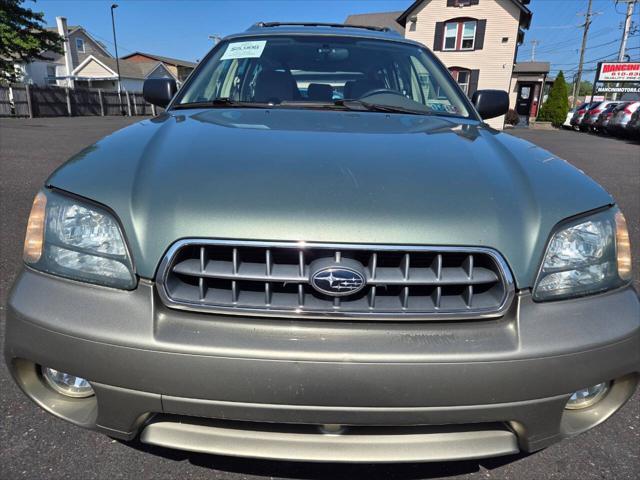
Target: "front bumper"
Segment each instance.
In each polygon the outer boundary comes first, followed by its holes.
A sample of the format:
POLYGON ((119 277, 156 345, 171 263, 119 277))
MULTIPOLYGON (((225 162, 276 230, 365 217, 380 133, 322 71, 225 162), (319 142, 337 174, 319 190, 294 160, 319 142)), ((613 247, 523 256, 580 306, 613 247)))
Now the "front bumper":
POLYGON ((8 305, 5 355, 12 374, 24 392, 47 411, 80 425, 128 440, 140 434, 142 441, 191 450, 256 457, 317 461, 418 461, 474 458, 537 450, 565 437, 585 431, 609 417, 633 394, 640 369, 640 303, 632 287, 582 299, 536 304, 528 293, 517 296, 509 312, 500 319, 456 322, 382 323, 238 318, 169 310, 158 300, 152 282, 141 281, 136 291, 126 292, 82 284, 25 270, 17 280, 8 305), (97 395, 88 399, 65 399, 43 385, 36 365, 47 366, 89 379, 97 395), (583 411, 568 411, 563 408, 570 394, 577 389, 607 381, 614 382, 606 399, 583 411), (328 430, 334 425, 344 426, 336 431, 328 430))

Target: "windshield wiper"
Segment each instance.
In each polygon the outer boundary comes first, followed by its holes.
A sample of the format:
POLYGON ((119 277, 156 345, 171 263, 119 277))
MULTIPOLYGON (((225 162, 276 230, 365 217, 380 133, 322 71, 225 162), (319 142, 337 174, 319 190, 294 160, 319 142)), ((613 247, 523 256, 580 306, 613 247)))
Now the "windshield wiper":
POLYGON ((219 97, 208 101, 188 102, 174 105, 171 109, 209 108, 270 108, 270 105, 262 103, 236 101, 228 97, 219 97))
POLYGON ((420 115, 436 116, 460 118, 466 118, 463 116, 458 114, 433 110, 410 109, 406 107, 368 102, 360 100, 347 100, 343 99, 334 101, 334 105, 344 107, 351 110, 384 112, 393 113, 400 113, 420 115))
POLYGON ((343 107, 351 110, 384 112, 391 113, 402 113, 420 115, 428 115, 432 112, 414 109, 398 106, 375 103, 371 103, 360 100, 353 100, 342 99, 334 101, 334 105, 343 107))

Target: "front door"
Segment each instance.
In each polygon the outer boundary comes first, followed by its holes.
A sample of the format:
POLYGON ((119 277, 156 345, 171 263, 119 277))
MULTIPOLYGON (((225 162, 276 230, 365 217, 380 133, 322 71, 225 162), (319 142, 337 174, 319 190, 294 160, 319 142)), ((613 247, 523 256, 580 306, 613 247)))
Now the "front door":
POLYGON ((521 116, 525 116, 529 117, 532 99, 533 97, 533 84, 519 84, 518 88, 518 92, 516 104, 516 109, 517 113, 521 116))

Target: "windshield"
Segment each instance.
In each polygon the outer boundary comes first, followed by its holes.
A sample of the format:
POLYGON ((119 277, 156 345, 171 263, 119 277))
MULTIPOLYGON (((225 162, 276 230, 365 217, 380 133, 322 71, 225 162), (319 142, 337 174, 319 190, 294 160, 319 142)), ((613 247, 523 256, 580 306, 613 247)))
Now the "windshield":
POLYGON ((447 115, 470 117, 469 104, 448 73, 423 48, 397 42, 347 37, 323 36, 283 36, 279 35, 239 39, 225 42, 198 68, 197 73, 182 90, 173 105, 174 108, 193 106, 278 106, 288 108, 342 108, 355 104, 366 107, 385 107, 375 111, 447 115))

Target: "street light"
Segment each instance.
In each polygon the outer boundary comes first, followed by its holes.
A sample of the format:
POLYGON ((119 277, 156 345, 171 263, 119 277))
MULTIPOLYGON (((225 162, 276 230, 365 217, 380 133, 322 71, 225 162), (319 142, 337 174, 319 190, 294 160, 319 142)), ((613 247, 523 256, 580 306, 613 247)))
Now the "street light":
POLYGON ((118 55, 116 35, 114 15, 114 10, 119 6, 116 4, 112 4, 110 8, 111 12, 112 26, 114 43, 115 51, 116 63, 118 79, 118 92, 120 96, 121 90, 121 81, 119 65, 119 60, 118 55))

